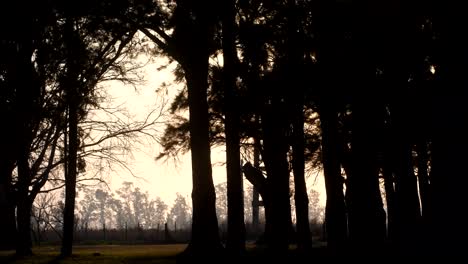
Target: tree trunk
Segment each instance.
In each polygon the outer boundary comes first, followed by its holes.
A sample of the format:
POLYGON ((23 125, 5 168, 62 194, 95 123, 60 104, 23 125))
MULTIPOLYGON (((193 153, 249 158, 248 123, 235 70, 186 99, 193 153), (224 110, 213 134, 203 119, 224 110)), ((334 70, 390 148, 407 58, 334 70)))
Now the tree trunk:
POLYGON ((333 251, 340 251, 344 249, 347 236, 347 226, 346 209, 343 188, 343 178, 341 175, 341 169, 339 155, 340 142, 338 136, 338 114, 331 102, 325 102, 320 105, 320 119, 322 134, 322 159, 325 181, 325 186, 327 195, 325 217, 325 222, 326 226, 328 247, 333 251))
POLYGON ((32 255, 31 224, 31 219, 32 201, 29 201, 27 197, 27 192, 25 197, 18 198, 17 213, 18 239, 18 242, 16 250, 16 254, 20 256, 27 256, 32 255))
MULTIPOLYGON (((26 144, 20 147, 20 155, 18 159, 18 164, 17 166, 18 172, 17 193, 16 191, 17 201, 17 217, 16 221, 18 230, 18 234, 16 250, 16 254, 20 256, 27 256, 32 255, 31 226, 31 216, 32 202, 28 202, 28 191, 29 187, 30 173, 28 161, 29 157, 29 152, 26 144)), ((24 138, 19 141, 25 144, 28 139, 24 138)))
POLYGON ((289 147, 286 141, 286 121, 284 105, 277 99, 273 99, 271 105, 267 106, 266 112, 262 115, 262 126, 264 135, 263 139, 264 151, 264 160, 267 172, 267 194, 268 198, 265 202, 265 212, 267 219, 265 235, 268 247, 272 254, 283 254, 288 250, 291 227, 291 218, 289 194, 289 178, 290 178, 286 153, 289 147))
POLYGON ((20 155, 18 159, 18 163, 17 167, 18 171, 18 181, 16 185, 17 209, 17 217, 16 221, 18 230, 17 244, 16 249, 16 254, 20 256, 25 256, 32 255, 31 226, 31 218, 32 200, 30 203, 28 199, 29 183, 31 175, 28 162, 29 158, 29 152, 26 143, 27 139, 23 137, 20 141, 22 145, 20 148, 20 155))
POLYGON ((214 254, 222 248, 218 232, 218 224, 216 215, 215 200, 215 193, 212 174, 210 155, 209 128, 207 94, 208 62, 208 55, 206 50, 202 50, 201 55, 199 51, 193 51, 199 55, 192 55, 195 57, 194 62, 190 67, 184 67, 188 89, 188 93, 190 124, 190 135, 192 170, 192 180, 193 184, 192 197, 193 208, 192 229, 192 235, 191 240, 186 252, 193 254, 214 254))
MULTIPOLYGON (((27 202, 28 197, 29 185, 31 181, 31 173, 29 168, 30 148, 33 138, 33 125, 36 119, 38 98, 39 98, 38 87, 34 81, 33 74, 33 66, 31 61, 32 47, 32 39, 18 42, 18 63, 15 74, 17 89, 17 109, 14 110, 18 112, 16 127, 18 133, 17 138, 17 150, 15 154, 17 154, 17 169, 18 177, 16 185, 17 209, 17 224, 18 231, 16 251, 17 255, 23 256, 32 254, 31 229, 30 223, 31 211, 31 205, 27 202)), ((25 35, 29 37, 28 33, 25 28, 25 35)))
MULTIPOLYGON (((257 187, 253 186, 252 195, 252 225, 255 233, 259 230, 259 208, 260 204, 259 197, 259 193, 257 187)), ((259 169, 260 165, 260 150, 258 149, 260 145, 259 141, 256 137, 255 139, 253 139, 257 142, 254 144, 254 162, 253 166, 257 169, 259 169)), ((258 122, 258 117, 257 120, 258 122)))
POLYGON ((287 0, 287 57, 288 55, 287 79, 289 84, 292 88, 291 96, 287 96, 291 116, 289 121, 292 127, 292 164, 294 176, 296 216, 297 238, 298 250, 302 251, 306 251, 310 249, 312 244, 309 222, 309 211, 308 207, 309 203, 305 178, 305 162, 304 113, 304 93, 303 84, 300 79, 304 77, 301 75, 304 51, 302 44, 299 40, 299 35, 300 29, 299 25, 297 8, 295 0, 287 0))
POLYGON ((229 0, 224 5, 222 27, 223 37, 224 77, 224 94, 226 110, 225 115, 226 155, 227 183, 228 225, 227 250, 233 255, 237 256, 241 254, 245 251, 245 233, 242 178, 241 171, 239 128, 239 114, 237 110, 238 102, 236 92, 236 83, 235 65, 236 61, 235 36, 234 30, 235 22, 235 0, 229 0))
POLYGON ((395 193, 394 184, 394 180, 391 161, 390 152, 385 151, 384 158, 382 166, 382 173, 384 181, 385 196, 387 207, 387 236, 388 240, 392 243, 395 237, 395 227, 396 215, 395 217, 396 211, 395 193))
POLYGON ((312 246, 312 241, 309 223, 309 209, 308 207, 309 203, 305 178, 305 159, 304 154, 305 150, 304 127, 304 121, 303 104, 300 103, 295 106, 295 111, 293 115, 293 144, 292 148, 293 154, 293 161, 292 159, 294 176, 295 194, 296 219, 298 243, 298 249, 304 251, 309 250, 312 246))
POLYGON ((0 215, 3 215, 0 218, 0 232, 3 236, 0 236, 0 250, 10 250, 15 248, 16 242, 16 233, 15 204, 12 196, 11 179, 11 172, 6 172, 9 170, 3 170, 2 166, 2 171, 0 177, 0 215))
POLYGON ((420 227, 420 209, 416 178, 414 174, 412 152, 412 145, 410 139, 408 128, 411 128, 412 119, 406 120, 411 113, 408 107, 402 107, 406 102, 399 102, 398 106, 392 107, 392 111, 393 141, 392 139, 393 153, 392 157, 393 165, 393 170, 395 177, 395 200, 396 204, 395 227, 395 234, 394 241, 402 254, 408 255, 414 249, 414 245, 419 234, 418 230, 420 227))
POLYGON ((61 252, 61 257, 66 257, 71 256, 72 252, 73 239, 74 223, 75 218, 74 215, 76 192, 77 164, 77 156, 79 140, 78 133, 78 109, 79 103, 78 98, 78 94, 75 76, 78 74, 75 63, 74 56, 77 55, 73 53, 74 31, 73 19, 67 17, 65 32, 65 40, 69 46, 68 63, 67 89, 68 111, 68 121, 69 129, 68 136, 67 167, 67 171, 65 179, 65 197, 63 233, 61 252))
POLYGON ((349 206, 349 233, 354 252, 359 254, 362 250, 376 252, 382 249, 386 234, 386 218, 381 198, 379 184, 377 160, 378 128, 377 122, 381 121, 379 113, 379 104, 375 102, 371 102, 364 98, 355 102, 352 109, 353 124, 352 137, 352 175, 348 178, 349 206))

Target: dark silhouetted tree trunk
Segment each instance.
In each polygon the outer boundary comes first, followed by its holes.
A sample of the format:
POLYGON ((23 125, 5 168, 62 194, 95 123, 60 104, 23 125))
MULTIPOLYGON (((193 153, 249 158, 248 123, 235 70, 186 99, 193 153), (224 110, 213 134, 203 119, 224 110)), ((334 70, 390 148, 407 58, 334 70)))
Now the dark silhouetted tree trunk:
MULTIPOLYGON (((28 145, 20 147, 20 155, 18 159, 18 178, 16 195, 17 199, 17 218, 16 222, 17 224, 18 234, 16 252, 17 255, 24 256, 31 255, 32 253, 31 227, 30 223, 31 219, 31 215, 32 203, 28 201, 29 178, 31 177, 28 163, 29 157, 29 148, 26 147, 28 145)), ((26 136, 19 141, 24 144, 28 140, 26 136)))
POLYGON ((328 247, 335 252, 344 249, 347 236, 347 226, 346 209, 343 188, 344 179, 341 175, 341 170, 339 154, 340 142, 338 135, 338 114, 333 105, 333 102, 327 101, 320 104, 320 121, 322 133, 322 159, 325 181, 325 185, 327 196, 325 216, 325 222, 326 226, 328 247))
POLYGON ((229 252, 234 255, 241 255, 245 250, 245 233, 242 177, 240 168, 241 164, 240 156, 239 127, 239 115, 237 110, 238 104, 236 89, 236 81, 235 66, 237 59, 235 44, 235 0, 225 1, 223 7, 222 38, 224 63, 224 96, 226 109, 225 116, 226 152, 227 185, 228 223, 228 234, 226 247, 229 252))
POLYGON ((61 252, 61 257, 66 257, 71 256, 72 252, 74 225, 75 216, 74 215, 76 192, 77 164, 78 140, 79 142, 78 131, 78 106, 79 106, 77 86, 75 77, 78 75, 75 58, 74 47, 75 44, 73 19, 67 17, 64 34, 66 43, 69 48, 67 61, 68 71, 67 81, 65 82, 67 95, 68 107, 68 139, 67 164, 67 171, 65 181, 65 199, 63 233, 61 252))
POLYGON ((290 105, 292 132, 292 165, 294 176, 294 182, 295 190, 294 194, 296 214, 297 240, 298 250, 305 251, 310 250, 312 243, 309 222, 309 211, 308 207, 309 203, 305 178, 305 161, 304 114, 304 92, 301 71, 304 51, 299 40, 299 24, 296 4, 294 0, 289 0, 287 4, 288 27, 287 31, 288 39, 287 43, 288 51, 288 70, 287 75, 289 83, 293 89, 290 105))
POLYGON ((3 234, 0 238, 0 250, 10 250, 15 248, 16 241, 16 237, 15 208, 13 199, 12 194, 10 180, 2 174, 0 185, 0 213, 2 216, 0 219, 0 232, 3 234))
POLYGON ((409 103, 400 101, 399 105, 391 108, 392 123, 393 131, 393 138, 392 143, 394 151, 392 156, 394 177, 396 211, 395 212, 395 237, 393 237, 395 243, 404 254, 410 253, 413 249, 419 234, 418 230, 420 227, 421 222, 419 198, 418 194, 416 178, 414 174, 412 152, 412 145, 408 128, 411 128, 411 118, 410 108, 402 106, 409 103))
MULTIPOLYGON (((268 199, 264 200, 266 221, 265 232, 265 236, 268 247, 272 254, 282 254, 287 251, 289 243, 289 237, 291 229, 291 218, 289 194, 289 178, 290 178, 287 158, 286 154, 289 146, 286 140, 286 112, 285 105, 281 102, 279 98, 273 98, 271 104, 267 105, 261 120, 263 132, 264 160, 267 173, 267 195, 268 199)), ((276 86, 271 89, 279 89, 276 86)))
POLYGON ((196 254, 220 249, 221 245, 219 238, 215 206, 215 192, 213 183, 211 166, 208 121, 207 89, 208 65, 208 54, 204 51, 205 56, 197 56, 197 60, 191 67, 186 69, 186 77, 188 89, 188 93, 190 117, 190 135, 192 166, 192 178, 193 184, 192 197, 193 207, 192 236, 189 247, 196 254))
POLYGON ((352 110, 353 125, 351 146, 352 150, 352 175, 348 178, 347 191, 349 194, 349 233, 353 249, 355 253, 372 251, 376 253, 383 249, 383 245, 386 235, 386 216, 383 207, 379 185, 379 169, 377 165, 378 126, 377 122, 381 121, 379 113, 379 104, 363 98, 355 101, 352 110))
MULTIPOLYGON (((252 195, 252 225, 255 232, 259 231, 259 209, 260 203, 259 198, 259 194, 258 190, 256 186, 253 186, 252 195)), ((255 139, 254 148, 254 162, 253 166, 258 169, 259 169, 260 165, 260 151, 259 149, 260 145, 259 141, 256 137, 255 139)), ((256 118, 257 123, 258 122, 258 118, 256 118)))
POLYGON ((302 105, 298 105, 294 114, 293 133, 293 161, 294 182, 295 190, 295 200, 297 228, 298 249, 306 251, 311 248, 312 244, 309 222, 309 210, 308 206, 309 202, 307 192, 307 188, 305 178, 305 162, 304 153, 305 149, 304 136, 304 126, 303 109, 302 105))
POLYGON ((440 35, 438 55, 440 66, 434 85, 429 89, 431 105, 432 134, 430 183, 431 189, 431 230, 439 230, 439 232, 434 232, 431 249, 433 254, 448 256, 461 256, 466 254, 466 243, 465 239, 468 235, 468 227, 465 209, 467 204, 466 187, 468 183, 466 164, 468 157, 468 127, 465 122, 468 118, 468 111, 466 105, 468 97, 468 90, 460 88, 468 86, 468 81, 466 77, 468 53, 466 48, 468 42, 463 33, 466 26, 466 19, 461 15, 463 11, 462 5, 441 3, 432 11, 436 15, 434 21, 438 23, 440 35), (438 241, 447 241, 447 243, 438 243, 438 241))
POLYGON ((23 256, 32 254, 32 247, 30 221, 31 213, 31 204, 28 200, 28 193, 31 174, 29 169, 30 145, 33 140, 33 133, 36 115, 38 112, 36 107, 38 102, 39 95, 37 87, 34 81, 33 66, 31 61, 32 51, 32 29, 27 26, 24 29, 25 38, 18 42, 17 57, 17 63, 15 75, 15 80, 17 96, 17 114, 16 127, 18 132, 17 139, 17 173, 18 177, 16 185, 17 217, 17 222, 18 234, 17 239, 16 254, 23 256))
POLYGON ((207 100, 208 78, 210 46, 213 36, 213 26, 215 22, 215 16, 210 7, 216 7, 216 1, 206 1, 200 4, 182 0, 177 2, 177 7, 175 11, 175 27, 172 36, 171 46, 168 51, 180 64, 184 70, 188 93, 190 131, 190 140, 192 175, 192 203, 193 207, 191 240, 183 255, 187 257, 213 255, 219 254, 223 250, 219 236, 218 224, 216 215, 215 190, 213 182, 210 153, 208 104, 207 100))

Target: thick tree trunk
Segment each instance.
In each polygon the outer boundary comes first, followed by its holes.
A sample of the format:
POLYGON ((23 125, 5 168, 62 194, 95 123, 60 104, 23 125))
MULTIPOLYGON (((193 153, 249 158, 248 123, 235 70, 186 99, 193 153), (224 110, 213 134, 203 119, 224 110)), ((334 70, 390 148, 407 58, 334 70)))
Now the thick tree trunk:
POLYGON ((352 174, 348 181, 349 203, 349 233, 354 252, 359 254, 365 252, 377 252, 382 249, 386 234, 386 216, 383 207, 379 185, 377 158, 378 132, 379 112, 379 105, 374 102, 370 102, 363 98, 359 101, 355 101, 352 111, 353 122, 352 139, 352 174))
POLYGON ((29 156, 29 150, 27 147, 26 138, 20 140, 21 144, 17 166, 18 176, 17 189, 16 193, 17 201, 17 216, 16 220, 18 232, 16 251, 16 254, 20 256, 25 256, 32 255, 31 225, 31 215, 32 203, 28 199, 29 183, 31 175, 28 162, 29 156))
MULTIPOLYGON (((12 173, 15 166, 17 155, 16 153, 17 149, 16 145, 18 141, 17 137, 16 128, 14 127, 8 129, 1 129, 0 132, 0 209, 0 230, 0 250, 7 250, 14 249, 16 244, 16 229, 15 206, 14 192, 12 184, 12 173)), ((11 110, 7 110, 6 108, 1 108, 1 120, 4 120, 4 123, 10 125, 15 124, 15 117, 11 110)), ((3 89, 13 89, 13 87, 3 87, 3 89)))
POLYGON ((15 203, 12 195, 11 180, 11 170, 9 173, 7 168, 5 171, 2 166, 1 170, 0 181, 0 215, 3 215, 0 218, 0 233, 2 234, 0 237, 0 250, 10 250, 15 248, 17 235, 16 234, 15 203))
POLYGON ((468 131, 464 122, 468 119, 468 114, 465 108, 466 102, 466 94, 463 100, 448 95, 446 98, 437 97, 437 105, 444 104, 446 108, 438 111, 437 116, 442 116, 444 120, 436 125, 441 127, 434 138, 432 143, 431 182, 431 223, 430 230, 438 230, 431 235, 430 253, 443 256, 462 256, 466 254, 466 248, 467 244, 465 239, 468 235, 468 229, 465 210, 467 202, 466 193, 466 187, 468 184, 468 178, 466 174, 466 166, 468 143, 466 136, 468 131), (447 241, 441 244, 440 241, 447 241))
POLYGON ((396 106, 391 109, 393 132, 393 153, 392 157, 393 165, 393 170, 395 177, 395 200, 396 204, 395 219, 395 233, 394 241, 402 254, 410 254, 413 249, 419 235, 420 221, 420 209, 416 178, 414 174, 411 142, 408 130, 411 126, 411 120, 406 120, 406 116, 410 116, 409 108, 400 108, 406 102, 399 102, 399 106, 396 106))
POLYGON ((207 101, 208 55, 205 50, 205 56, 199 54, 193 56, 198 57, 190 67, 185 69, 188 91, 188 95, 190 118, 190 136, 192 167, 192 180, 193 184, 192 197, 193 208, 192 229, 192 237, 188 248, 186 252, 196 254, 213 254, 222 248, 218 232, 218 225, 215 206, 215 193, 213 181, 210 154, 209 132, 208 105, 207 101))
MULTIPOLYGON (((32 47, 32 40, 18 41, 18 63, 15 74, 15 81, 17 92, 17 118, 16 122, 17 140, 17 151, 14 153, 17 154, 17 174, 18 176, 16 185, 17 209, 17 224, 18 232, 16 250, 17 255, 32 255, 31 229, 30 225, 31 207, 27 200, 28 197, 29 185, 31 181, 31 173, 29 168, 30 148, 33 137, 33 127, 36 119, 38 98, 39 98, 38 87, 34 81, 33 70, 33 66, 31 61, 32 47)), ((32 32, 25 31, 26 36, 32 32)))
MULTIPOLYGON (((18 159, 18 175, 17 190, 16 194, 17 198, 17 217, 16 222, 17 224, 18 234, 16 250, 16 254, 20 256, 27 256, 32 254, 31 226, 30 221, 31 216, 32 202, 28 202, 28 193, 30 174, 29 165, 28 163, 29 153, 26 147, 23 146, 20 151, 20 155, 18 159)), ((24 139, 20 141, 24 144, 24 139)))
POLYGON ((29 201, 27 194, 27 189, 26 191, 26 197, 19 197, 17 207, 17 215, 18 237, 18 242, 16 250, 16 254, 20 256, 25 256, 32 255, 31 223, 31 219, 32 201, 29 201))
POLYGON ((273 103, 266 108, 268 108, 262 117, 262 126, 264 135, 263 139, 264 151, 264 160, 267 172, 267 194, 269 198, 265 202, 265 211, 267 219, 265 234, 269 250, 274 254, 284 254, 288 249, 289 241, 289 237, 291 229, 291 218, 289 194, 289 178, 290 178, 286 153, 288 149, 288 145, 285 138, 286 132, 286 120, 284 106, 280 103, 278 99, 273 99, 273 103))
POLYGON ((231 0, 224 3, 223 18, 222 24, 223 36, 224 75, 225 103, 226 108, 225 119, 226 151, 227 187, 228 221, 228 234, 226 247, 230 254, 237 256, 241 254, 245 251, 245 231, 244 216, 243 193, 240 153, 239 122, 239 115, 237 109, 238 105, 236 91, 236 78, 235 69, 236 57, 234 25, 235 21, 235 1, 231 0))
POLYGON ((327 196, 325 216, 325 222, 326 226, 328 247, 334 251, 340 251, 344 249, 347 236, 347 224, 346 209, 343 188, 343 178, 341 175, 341 169, 339 155, 340 142, 338 136, 338 114, 331 102, 325 102, 320 105, 320 119, 322 134, 322 160, 324 171, 325 185, 327 196))

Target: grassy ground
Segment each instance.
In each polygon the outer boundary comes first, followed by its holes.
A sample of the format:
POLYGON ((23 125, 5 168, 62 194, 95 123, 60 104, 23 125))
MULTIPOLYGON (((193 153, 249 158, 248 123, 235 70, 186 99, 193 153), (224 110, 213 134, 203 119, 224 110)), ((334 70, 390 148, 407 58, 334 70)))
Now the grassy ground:
POLYGON ((110 245, 88 246, 78 246, 74 247, 73 256, 69 258, 58 261, 56 259, 59 253, 60 248, 48 246, 46 247, 35 247, 33 250, 34 255, 30 257, 20 258, 14 258, 14 251, 0 251, 0 263, 10 264, 43 264, 47 263, 74 264, 89 264, 93 263, 112 264, 110 263, 123 264, 131 263, 140 264, 163 264, 176 263, 176 255, 181 252, 186 248, 186 244, 175 244, 173 245, 110 245))

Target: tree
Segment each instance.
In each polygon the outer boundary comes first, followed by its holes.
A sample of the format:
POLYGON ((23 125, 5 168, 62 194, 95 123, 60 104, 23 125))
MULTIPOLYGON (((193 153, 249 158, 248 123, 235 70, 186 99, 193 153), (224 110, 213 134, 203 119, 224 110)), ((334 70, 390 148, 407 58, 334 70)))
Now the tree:
POLYGON ((174 203, 167 216, 167 221, 169 226, 177 226, 177 229, 181 230, 185 230, 189 228, 190 228, 190 218, 191 214, 190 212, 190 208, 185 199, 185 197, 178 193, 177 192, 176 200, 175 198, 174 203))
POLYGON ((226 108, 225 115, 226 153, 227 186, 228 210, 228 236, 226 246, 228 251, 235 256, 242 254, 245 250, 245 232, 242 177, 240 168, 241 164, 240 156, 239 129, 240 121, 238 112, 235 106, 238 104, 236 86, 236 78, 235 67, 238 60, 237 58, 235 44, 235 0, 227 1, 223 6, 222 39, 224 64, 223 68, 224 78, 224 95, 226 108))
POLYGON ((97 189, 95 192, 95 196, 97 204, 100 223, 103 230, 104 230, 111 227, 112 221, 111 215, 109 211, 108 205, 112 198, 110 194, 105 191, 101 189, 97 189))
POLYGON ((164 30, 156 25, 149 25, 158 35, 153 34, 144 26, 138 28, 143 32, 180 64, 184 72, 188 92, 190 143, 192 163, 192 180, 193 184, 192 199, 193 208, 192 231, 192 238, 186 252, 190 254, 203 254, 217 252, 222 248, 219 237, 215 205, 215 194, 212 175, 210 156, 208 109, 207 98, 209 57, 211 55, 213 40, 213 30, 216 20, 216 14, 208 10, 218 6, 216 1, 207 1, 200 5, 184 0, 180 0, 175 7, 170 21, 173 27, 173 34, 169 37, 164 30))
POLYGON ((78 215, 81 221, 80 229, 85 230, 89 227, 93 226, 93 223, 98 220, 98 205, 96 202, 96 197, 95 193, 98 191, 90 188, 85 188, 80 192, 84 194, 82 198, 81 198, 79 202, 80 208, 78 212, 78 215))
POLYGON ((66 18, 66 23, 64 35, 65 43, 69 50, 67 55, 68 75, 65 85, 68 89, 67 92, 68 114, 68 123, 69 129, 68 133, 67 152, 65 182, 65 200, 64 215, 63 236, 61 252, 61 257, 69 257, 72 253, 74 223, 75 215, 74 217, 76 190, 77 166, 77 155, 79 146, 78 129, 78 108, 81 103, 79 100, 79 87, 76 81, 78 73, 79 65, 76 66, 77 58, 73 56, 78 56, 79 52, 78 48, 75 45, 80 42, 75 31, 74 19, 70 16, 66 18))

